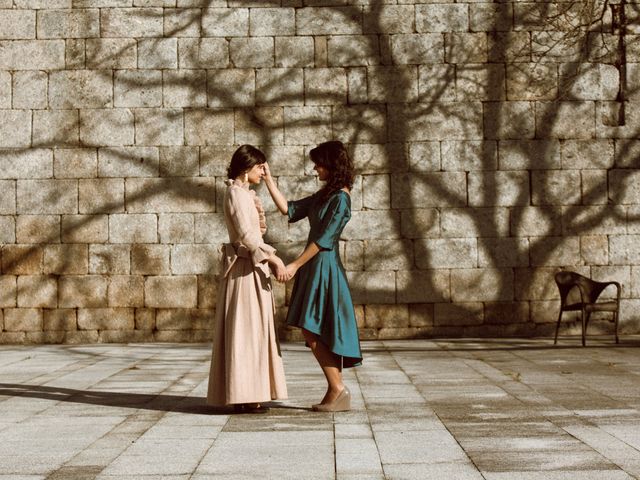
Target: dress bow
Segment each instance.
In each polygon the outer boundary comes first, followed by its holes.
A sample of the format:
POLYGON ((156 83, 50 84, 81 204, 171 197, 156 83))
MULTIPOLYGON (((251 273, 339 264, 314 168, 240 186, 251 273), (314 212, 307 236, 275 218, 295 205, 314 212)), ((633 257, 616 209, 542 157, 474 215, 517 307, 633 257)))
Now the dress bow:
POLYGON ((245 258, 250 258, 250 253, 246 246, 241 244, 226 243, 222 245, 223 267, 223 277, 226 277, 230 271, 236 261, 238 257, 245 258))

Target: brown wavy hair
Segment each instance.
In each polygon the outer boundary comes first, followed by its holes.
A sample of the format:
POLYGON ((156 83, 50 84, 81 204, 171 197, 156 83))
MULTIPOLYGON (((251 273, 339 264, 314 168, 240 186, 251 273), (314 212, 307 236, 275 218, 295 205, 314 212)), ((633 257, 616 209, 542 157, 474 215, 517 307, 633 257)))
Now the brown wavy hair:
POLYGON ((240 146, 233 154, 231 161, 227 170, 227 175, 229 179, 233 179, 247 171, 257 164, 263 164, 266 162, 266 158, 263 152, 257 148, 251 145, 246 144, 240 146))
POLYGON ((345 187, 352 189, 355 175, 354 166, 352 161, 343 143, 339 141, 329 141, 320 144, 310 151, 310 157, 313 163, 328 170, 329 174, 329 178, 324 186, 318 193, 321 201, 326 200, 332 193, 345 187))

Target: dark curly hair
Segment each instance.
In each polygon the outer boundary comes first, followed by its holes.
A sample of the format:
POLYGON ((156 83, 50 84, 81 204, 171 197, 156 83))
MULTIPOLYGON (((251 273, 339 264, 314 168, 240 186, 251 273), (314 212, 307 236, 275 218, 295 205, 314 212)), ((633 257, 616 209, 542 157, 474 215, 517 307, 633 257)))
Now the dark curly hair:
POLYGON ((320 144, 310 151, 310 157, 313 163, 328 170, 329 174, 329 178, 324 186, 318 193, 321 201, 326 200, 332 193, 345 187, 351 189, 353 186, 355 173, 353 163, 343 143, 339 141, 329 141, 320 144))
POLYGON ((243 173, 249 170, 257 164, 263 164, 266 162, 266 158, 263 152, 257 148, 251 145, 246 144, 239 147, 234 153, 227 171, 227 175, 229 179, 234 179, 243 173))

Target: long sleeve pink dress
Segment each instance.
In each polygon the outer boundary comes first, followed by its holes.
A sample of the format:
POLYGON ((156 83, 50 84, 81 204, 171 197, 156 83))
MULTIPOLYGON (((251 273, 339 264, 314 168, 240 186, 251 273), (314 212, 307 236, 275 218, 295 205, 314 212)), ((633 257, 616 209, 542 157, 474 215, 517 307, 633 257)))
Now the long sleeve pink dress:
POLYGON ((269 267, 266 260, 275 252, 274 248, 264 242, 262 237, 266 229, 264 214, 260 201, 252 190, 240 182, 229 180, 224 199, 224 216, 230 242, 223 245, 223 261, 216 306, 212 359, 208 387, 207 404, 215 406, 243 403, 258 403, 288 398, 282 359, 274 327, 274 302, 269 267))

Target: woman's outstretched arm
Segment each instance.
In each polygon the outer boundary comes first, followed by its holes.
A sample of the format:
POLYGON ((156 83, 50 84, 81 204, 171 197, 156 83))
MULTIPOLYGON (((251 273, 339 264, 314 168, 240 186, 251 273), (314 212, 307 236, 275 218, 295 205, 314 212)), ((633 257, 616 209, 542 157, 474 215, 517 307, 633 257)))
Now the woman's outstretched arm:
POLYGON ((348 199, 348 195, 336 195, 331 199, 328 207, 322 222, 322 227, 320 232, 309 236, 309 243, 299 257, 286 266, 288 277, 293 277, 298 269, 314 257, 321 250, 329 250, 338 242, 339 236, 343 228, 350 218, 350 203, 348 199))
POLYGON ((310 242, 300 256, 287 265, 286 268, 288 278, 292 278, 296 273, 299 268, 310 260, 320 251, 320 247, 314 242, 310 242))
POLYGON ((264 174, 265 183, 273 200, 276 205, 278 209, 283 215, 287 215, 288 209, 287 199, 278 188, 272 176, 269 168, 268 163, 264 163, 264 174))

